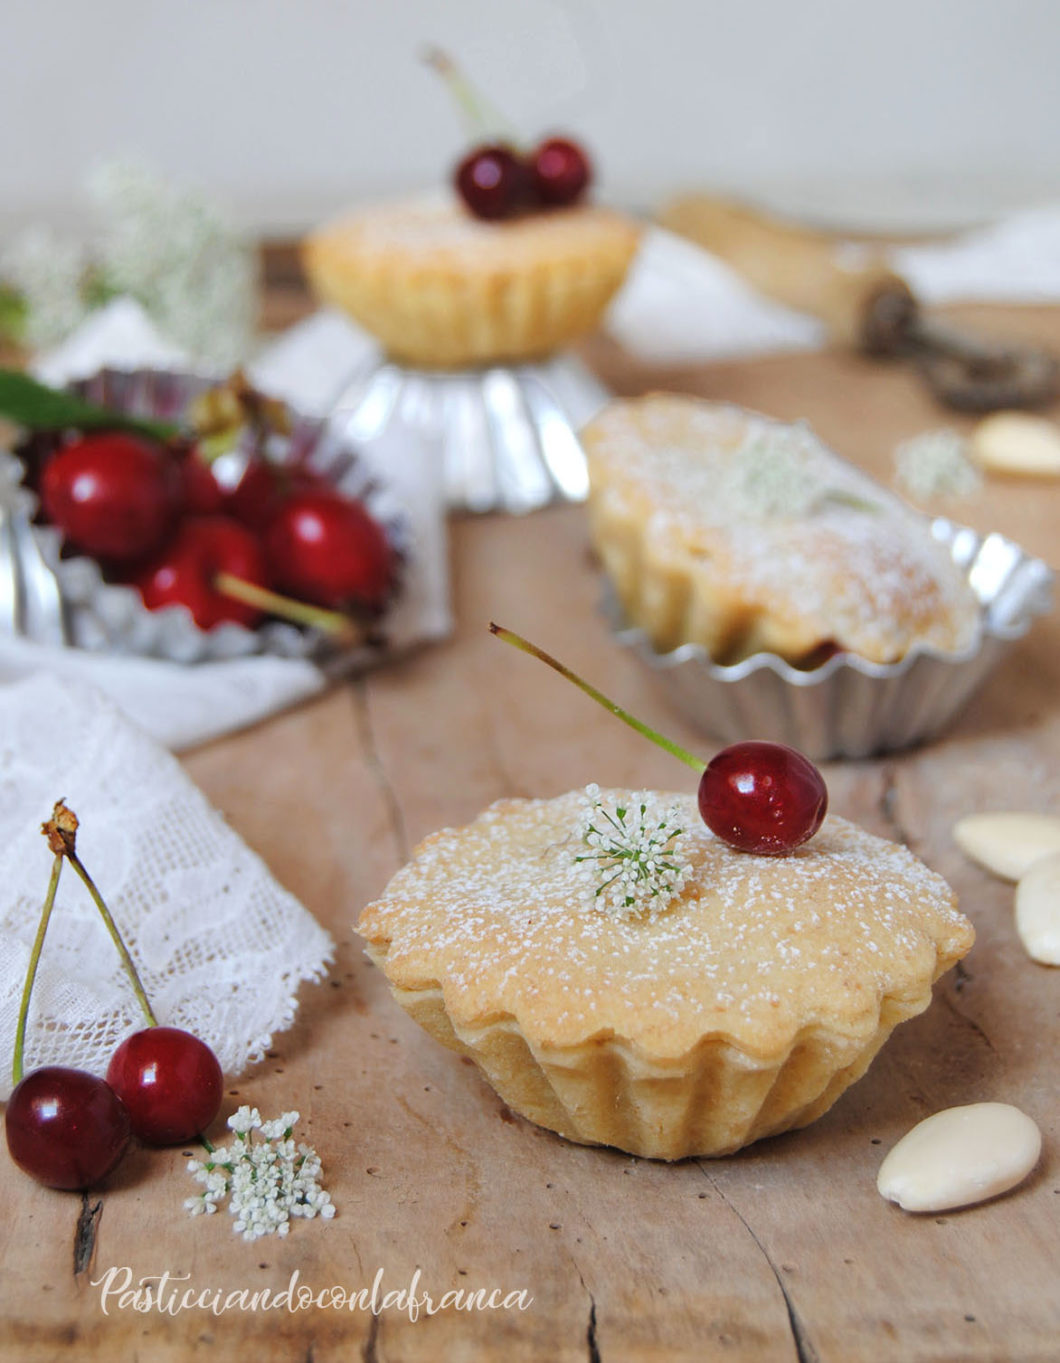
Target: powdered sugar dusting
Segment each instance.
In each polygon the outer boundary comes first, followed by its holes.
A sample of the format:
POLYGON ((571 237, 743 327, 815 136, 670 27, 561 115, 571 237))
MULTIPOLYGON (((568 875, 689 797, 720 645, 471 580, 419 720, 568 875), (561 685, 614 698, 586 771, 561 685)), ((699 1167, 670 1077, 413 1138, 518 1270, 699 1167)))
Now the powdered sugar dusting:
POLYGON ((438 193, 367 206, 319 230, 317 236, 334 238, 337 245, 367 261, 403 258, 420 263, 423 269, 443 269, 455 266, 477 273, 510 266, 514 258, 532 265, 536 260, 552 261, 557 252, 574 260, 610 248, 629 252, 638 233, 631 221, 609 210, 588 204, 500 221, 479 219, 466 210, 452 194, 438 193))
MULTIPOLYGON (((696 591, 706 591, 716 610, 719 592, 744 619, 766 614, 782 617, 793 636, 813 646, 826 640, 881 663, 899 659, 917 642, 955 653, 971 646, 979 626, 979 607, 963 573, 930 534, 923 518, 864 474, 829 451, 804 425, 787 426, 735 408, 662 395, 634 402, 613 403, 586 432, 597 509, 594 520, 602 537, 637 526, 639 564, 627 574, 634 592, 646 591, 653 570, 665 577, 684 571, 696 591)), ((639 600, 622 602, 634 619, 650 628, 640 617, 639 600)), ((688 641, 711 645, 712 640, 690 636, 688 641)))
MULTIPOLYGON (((386 971, 392 982, 410 989, 442 984, 447 1007, 457 1025, 474 1025, 512 1014, 532 1044, 570 1045, 596 1033, 614 1033, 658 1056, 681 1054, 704 1034, 723 1033, 753 1053, 771 1051, 808 1025, 834 1026, 853 1034, 874 1028, 882 994, 921 995, 943 962, 949 965, 969 948, 973 936, 946 883, 905 850, 831 816, 817 837, 787 858, 763 858, 735 852, 702 826, 693 796, 648 793, 648 817, 664 818, 675 807, 686 830, 681 851, 693 869, 687 885, 655 919, 626 919, 595 911, 576 857, 585 797, 577 791, 555 799, 498 802, 464 830, 443 830, 426 841, 361 920, 360 931, 372 944, 388 944, 386 971)), ((629 801, 629 791, 606 791, 600 797, 612 802, 629 801)))

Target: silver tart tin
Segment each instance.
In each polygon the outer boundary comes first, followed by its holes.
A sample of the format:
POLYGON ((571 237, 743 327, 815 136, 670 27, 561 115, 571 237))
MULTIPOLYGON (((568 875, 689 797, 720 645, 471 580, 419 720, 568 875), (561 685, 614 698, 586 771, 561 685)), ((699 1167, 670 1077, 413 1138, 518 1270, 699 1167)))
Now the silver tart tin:
POLYGON ((354 439, 373 440, 408 428, 435 448, 443 467, 446 504, 453 511, 524 514, 558 501, 584 501, 588 492, 587 463, 575 432, 602 408, 611 395, 575 356, 565 353, 537 363, 452 371, 410 370, 377 354, 353 375, 334 407, 347 419, 354 439))
MULTIPOLYGON (((185 664, 262 654, 311 660, 337 672, 357 669, 386 656, 378 647, 339 648, 327 634, 281 622, 268 622, 255 630, 228 622, 208 631, 199 630, 186 607, 177 605, 149 612, 135 588, 105 581, 96 562, 88 557, 63 557, 61 532, 49 525, 31 523, 38 505, 33 493, 18 484, 23 469, 14 455, 6 455, 0 471, 0 631, 45 643, 70 645, 91 651, 160 658, 185 664)), ((369 477, 347 432, 339 426, 292 412, 292 431, 285 439, 287 457, 323 473, 344 493, 360 499, 385 527, 400 559, 409 549, 404 519, 385 489, 369 477)), ((217 380, 180 371, 105 369, 69 387, 90 400, 131 415, 168 420, 180 419, 192 399, 217 380)), ((251 453, 239 447, 216 462, 215 469, 221 485, 236 486, 251 453)), ((379 630, 386 632, 385 616, 379 630)))
POLYGON ((911 747, 937 736, 962 708, 1013 643, 1027 632, 1035 617, 1051 610, 1053 571, 997 532, 984 535, 939 517, 929 524, 932 536, 947 547, 953 559, 964 571, 982 609, 978 639, 963 653, 947 654, 928 648, 916 648, 898 663, 880 665, 848 653, 835 655, 818 668, 801 671, 774 654, 760 653, 732 665, 715 664, 700 645, 686 644, 666 654, 657 653, 641 629, 626 624, 610 590, 603 605, 619 641, 646 662, 673 704, 701 729, 726 743, 755 737, 786 743, 816 759, 861 758, 911 747))

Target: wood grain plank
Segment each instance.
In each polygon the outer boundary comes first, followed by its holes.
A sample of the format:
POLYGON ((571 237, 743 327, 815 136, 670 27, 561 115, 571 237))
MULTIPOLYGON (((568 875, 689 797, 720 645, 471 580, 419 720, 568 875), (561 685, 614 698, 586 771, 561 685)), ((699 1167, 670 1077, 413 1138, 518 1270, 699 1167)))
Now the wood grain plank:
MULTIPOLYGON (((243 1245, 222 1216, 191 1222, 180 1208, 192 1187, 181 1151, 135 1153, 101 1195, 89 1198, 80 1275, 73 1272, 80 1199, 41 1190, 3 1163, 0 1176, 7 1214, 0 1223, 0 1358, 6 1360, 251 1358, 272 1361, 568 1360, 886 1363, 1056 1359, 1060 1325, 1057 1147, 1060 1113, 1050 1054, 1057 1041, 1059 975, 1026 959, 1012 929, 1011 889, 969 864, 951 843, 950 826, 963 812, 1000 806, 1060 811, 1060 624, 1053 616, 1019 645, 942 741, 910 754, 827 768, 833 809, 910 845, 954 883, 980 937, 964 968, 941 983, 933 1008, 899 1030, 868 1074, 820 1122, 725 1159, 666 1166, 572 1145, 513 1116, 467 1064, 431 1042, 395 1006, 352 935, 353 918, 427 832, 469 819, 499 794, 553 794, 591 781, 688 789, 687 773, 557 678, 487 635, 491 616, 536 638, 648 720, 708 757, 714 745, 669 711, 638 662, 615 644, 596 608, 599 588, 579 508, 558 508, 521 520, 459 518, 453 525, 454 639, 186 758, 188 771, 277 875, 335 935, 337 954, 326 983, 302 990, 299 1018, 261 1065, 231 1087, 227 1111, 248 1100, 268 1114, 297 1106, 322 1157, 340 1215, 329 1225, 297 1224, 288 1240, 243 1245), (878 1198, 874 1179, 883 1152, 919 1117, 948 1104, 990 1097, 1017 1103, 1042 1124, 1047 1154, 1041 1170, 1017 1193, 986 1206, 937 1217, 910 1217, 878 1198), (197 1287, 281 1289, 296 1270, 309 1285, 369 1286, 379 1268, 396 1289, 418 1269, 433 1294, 463 1286, 526 1287, 535 1300, 526 1312, 448 1312, 415 1321, 391 1308, 377 1321, 368 1312, 102 1314, 92 1277, 127 1264, 133 1276, 187 1273, 197 1287)), ((889 479, 893 443, 919 429, 955 421, 932 406, 912 374, 839 355, 793 356, 690 370, 648 371, 599 341, 586 354, 618 391, 680 386, 811 422, 843 451, 889 479)), ((1056 564, 1060 486, 992 480, 983 493, 948 509, 961 520, 1004 531, 1056 564)), ((1044 340, 1058 337, 1057 315, 1020 315, 1006 322, 1044 340)))

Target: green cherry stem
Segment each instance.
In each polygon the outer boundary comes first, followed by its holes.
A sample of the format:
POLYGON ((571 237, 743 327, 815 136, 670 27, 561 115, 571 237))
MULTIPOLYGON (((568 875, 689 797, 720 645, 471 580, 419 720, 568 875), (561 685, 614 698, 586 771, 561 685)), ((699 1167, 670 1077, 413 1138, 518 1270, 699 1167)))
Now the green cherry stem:
POLYGON ((350 647, 364 642, 364 635, 355 622, 343 613, 322 608, 275 592, 225 572, 218 572, 214 578, 214 586, 223 594, 250 606, 299 624, 318 629, 332 636, 341 645, 350 647))
POLYGON ((498 137, 515 144, 517 139, 510 124, 498 111, 472 84, 450 55, 436 46, 430 45, 423 49, 422 56, 424 62, 444 80, 463 115, 467 131, 471 138, 498 137))
POLYGON ((41 830, 56 856, 67 860, 86 887, 113 941, 148 1025, 157 1027, 158 1021, 152 1009, 135 965, 118 928, 101 894, 78 856, 76 849, 77 817, 62 799, 55 803, 51 820, 43 824, 41 830))
POLYGON ((512 631, 491 622, 489 626, 490 632, 505 642, 540 660, 571 682, 600 705, 631 728, 677 758, 698 773, 703 773, 707 764, 674 742, 655 731, 604 695, 593 686, 545 651, 512 631))
POLYGON ((71 852, 66 855, 71 865, 83 882, 93 900, 116 947, 148 1026, 158 1026, 158 1020, 154 1013, 135 965, 117 926, 103 898, 91 877, 75 852, 71 852))
POLYGON ((54 903, 63 863, 63 855, 57 854, 54 859, 48 890, 42 909, 35 939, 31 951, 17 1022, 12 1068, 12 1079, 14 1086, 22 1081, 24 1070, 24 1049, 30 1001, 40 956, 54 903))

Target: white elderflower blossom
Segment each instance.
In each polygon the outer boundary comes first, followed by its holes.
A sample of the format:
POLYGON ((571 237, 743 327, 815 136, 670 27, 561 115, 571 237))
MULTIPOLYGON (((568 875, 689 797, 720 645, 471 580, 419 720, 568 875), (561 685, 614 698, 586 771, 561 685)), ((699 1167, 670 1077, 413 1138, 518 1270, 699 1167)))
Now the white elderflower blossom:
POLYGON ((183 1203, 191 1215, 210 1214, 227 1196, 234 1231, 250 1242, 266 1234, 288 1235, 291 1217, 332 1219, 336 1212, 330 1196, 319 1184, 323 1165, 314 1149, 305 1143, 296 1143, 291 1136, 300 1116, 297 1111, 285 1112, 278 1118, 263 1122, 258 1109, 243 1106, 227 1121, 236 1138, 231 1148, 214 1149, 204 1161, 191 1160, 187 1168, 203 1186, 203 1191, 183 1203))
POLYGON ((646 792, 633 794, 628 804, 605 808, 598 787, 594 784, 587 787, 581 837, 590 850, 575 857, 575 862, 586 867, 596 883, 593 896, 596 905, 627 919, 646 915, 654 919, 683 890, 693 867, 682 857, 678 842, 685 830, 677 825, 677 810, 649 813, 650 797, 646 792))
POLYGON ((194 357, 228 367, 245 359, 253 323, 255 283, 252 255, 211 201, 171 184, 135 163, 111 162, 97 169, 90 182, 90 192, 100 218, 100 269, 110 292, 128 294, 140 301, 165 334, 188 349, 194 357))
POLYGON ((33 226, 18 235, 0 255, 0 279, 19 296, 24 310, 25 340, 32 346, 50 346, 64 338, 84 319, 89 310, 84 295, 84 281, 88 263, 84 246, 60 236, 47 226, 33 226))
POLYGON ((915 499, 923 501, 938 496, 964 497, 976 492, 982 484, 982 475, 967 455, 968 441, 958 432, 949 427, 925 432, 902 441, 893 451, 897 482, 915 499))

